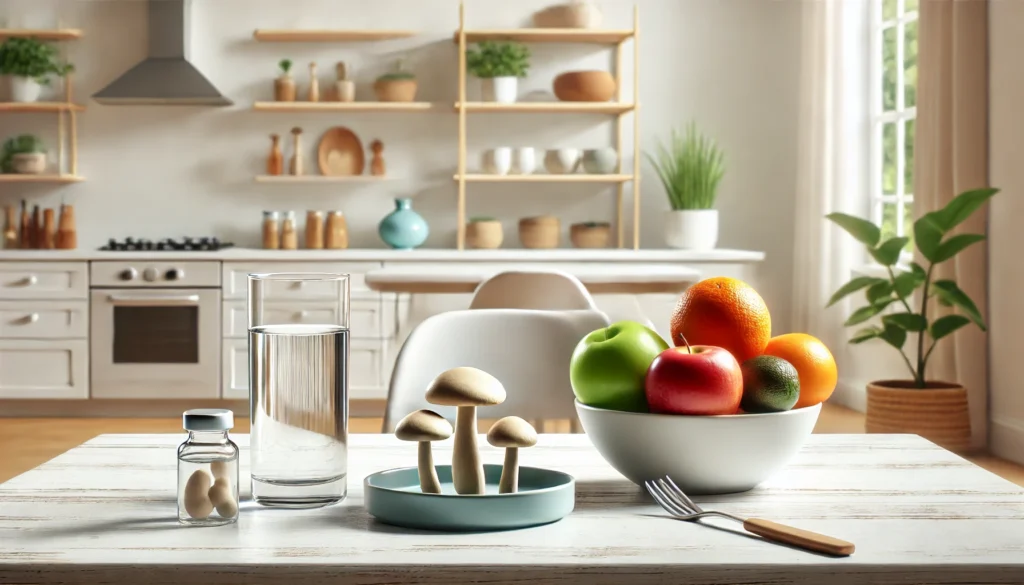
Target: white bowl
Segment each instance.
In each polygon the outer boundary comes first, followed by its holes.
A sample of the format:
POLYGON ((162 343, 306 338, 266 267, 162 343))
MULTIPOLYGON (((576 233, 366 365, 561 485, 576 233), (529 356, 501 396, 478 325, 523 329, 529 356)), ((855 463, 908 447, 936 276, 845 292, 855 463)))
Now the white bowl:
POLYGON ((580 149, 566 148, 560 149, 551 149, 546 151, 544 162, 545 168, 549 174, 567 174, 574 173, 579 165, 581 154, 580 149))
POLYGON ((641 486, 645 480, 668 476, 689 494, 720 494, 747 491, 782 469, 799 451, 813 430, 821 409, 819 405, 777 413, 710 416, 690 416, 638 413, 608 410, 587 406, 576 400, 576 408, 581 422, 592 443, 608 463, 627 478, 641 486))

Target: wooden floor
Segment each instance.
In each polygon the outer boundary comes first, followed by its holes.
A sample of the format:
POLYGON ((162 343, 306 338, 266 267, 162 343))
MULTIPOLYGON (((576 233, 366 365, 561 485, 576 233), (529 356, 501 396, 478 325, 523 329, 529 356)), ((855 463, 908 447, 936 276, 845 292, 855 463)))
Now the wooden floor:
MULTIPOLYGON (((0 483, 34 467, 100 434, 111 433, 182 433, 180 417, 172 418, 0 418, 0 483)), ((815 433, 864 433, 864 414, 838 406, 826 405, 815 428, 815 433)), ((1024 487, 1024 467, 987 455, 968 456, 974 463, 1024 487)), ((350 433, 376 433, 381 431, 381 418, 353 418, 350 422, 350 433)), ((246 434, 249 429, 248 419, 240 418, 233 432, 246 434)), ((556 424, 547 432, 567 430, 568 424, 556 424)), ((481 426, 485 431, 490 421, 480 420, 481 426)))

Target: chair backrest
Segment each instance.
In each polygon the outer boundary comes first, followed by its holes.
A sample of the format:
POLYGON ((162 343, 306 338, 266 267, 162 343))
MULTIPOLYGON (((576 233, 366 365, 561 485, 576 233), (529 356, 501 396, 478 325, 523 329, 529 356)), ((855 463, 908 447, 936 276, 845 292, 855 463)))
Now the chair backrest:
POLYGON ((594 300, 582 283, 574 276, 566 272, 551 270, 549 271, 510 271, 497 274, 482 283, 477 287, 470 305, 470 309, 496 309, 500 308, 550 310, 598 310, 594 300))
POLYGON ((530 420, 576 419, 574 399, 569 377, 569 362, 575 347, 586 334, 608 325, 607 316, 597 311, 544 311, 505 309, 484 309, 446 312, 427 318, 412 331, 398 355, 390 383, 383 430, 390 433, 404 416, 418 409, 428 408, 451 420, 455 418, 456 408, 430 405, 423 396, 431 381, 442 372, 454 367, 469 366, 483 370, 500 379, 508 396, 503 404, 480 410, 478 417, 491 419, 514 415, 530 420))

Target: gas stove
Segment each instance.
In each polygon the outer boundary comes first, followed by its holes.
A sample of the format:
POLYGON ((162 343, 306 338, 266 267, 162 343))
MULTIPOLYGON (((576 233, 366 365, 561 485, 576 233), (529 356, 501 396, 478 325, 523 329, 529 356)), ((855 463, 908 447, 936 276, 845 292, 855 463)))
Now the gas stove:
POLYGON ((215 251, 233 247, 234 243, 221 242, 217 237, 204 237, 198 238, 184 237, 179 240, 171 239, 163 239, 156 241, 145 239, 126 238, 122 240, 110 239, 106 245, 100 248, 101 251, 215 251))

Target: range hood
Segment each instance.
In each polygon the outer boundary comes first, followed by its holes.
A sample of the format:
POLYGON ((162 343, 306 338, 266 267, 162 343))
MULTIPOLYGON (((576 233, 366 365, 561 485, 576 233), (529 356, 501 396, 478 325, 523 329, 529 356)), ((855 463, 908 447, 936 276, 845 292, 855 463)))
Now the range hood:
POLYGON ((188 60, 190 0, 148 0, 148 36, 149 49, 147 58, 122 75, 103 89, 92 96, 96 102, 107 105, 190 105, 225 106, 233 104, 188 60))

